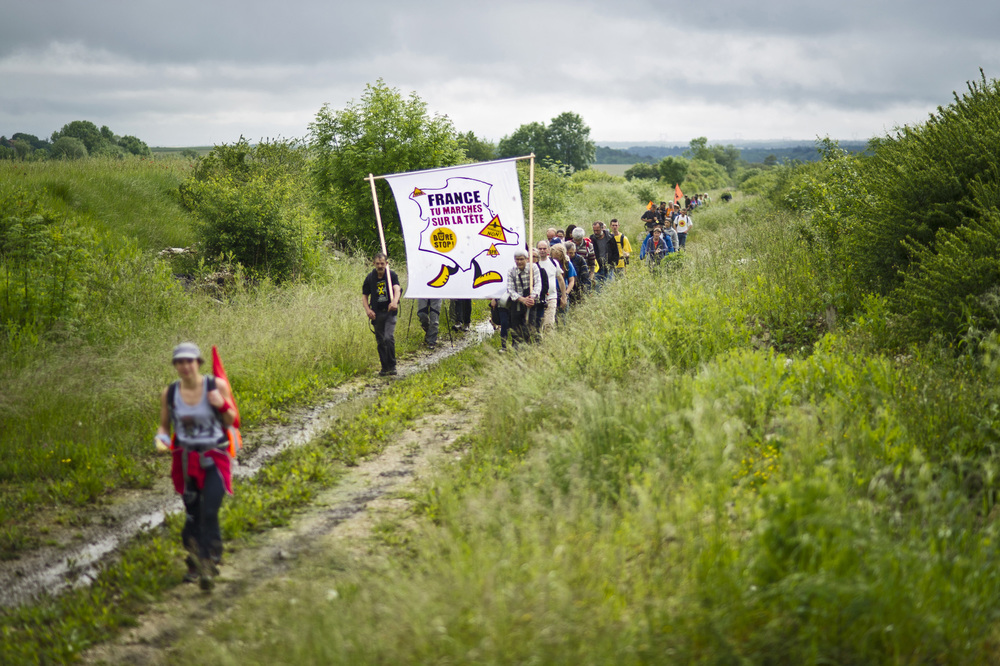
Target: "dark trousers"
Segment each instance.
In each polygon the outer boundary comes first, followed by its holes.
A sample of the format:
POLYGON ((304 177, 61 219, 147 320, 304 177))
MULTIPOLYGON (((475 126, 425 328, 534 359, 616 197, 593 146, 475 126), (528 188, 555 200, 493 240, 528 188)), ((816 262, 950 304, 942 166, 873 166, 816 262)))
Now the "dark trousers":
POLYGON ((499 327, 501 343, 501 347, 506 347, 511 325, 510 311, 505 307, 498 305, 492 309, 491 316, 492 321, 499 327))
POLYGON ((219 519, 219 512, 225 492, 223 481, 217 469, 207 469, 203 488, 199 490, 195 481, 189 478, 187 482, 187 491, 183 496, 186 516, 182 534, 182 540, 187 550, 201 558, 211 558, 217 561, 221 557, 223 549, 219 519))
POLYGON ((396 359, 394 337, 397 318, 396 312, 385 311, 376 313, 376 317, 373 323, 378 352, 382 371, 396 370, 396 359))
POLYGON ((450 315, 452 326, 460 326, 467 329, 471 325, 472 305, 471 299, 452 299, 450 303, 450 315))
POLYGON ((546 302, 540 302, 533 306, 529 315, 529 329, 533 340, 539 340, 542 333, 540 333, 546 307, 546 302))
POLYGON ((509 312, 511 338, 514 345, 530 342, 531 338, 529 318, 529 312, 522 304, 517 304, 516 307, 512 307, 509 312))
POLYGON ((425 333, 425 343, 430 346, 436 345, 439 329, 439 317, 442 303, 442 299, 418 299, 417 303, 418 307, 417 314, 418 318, 425 333))

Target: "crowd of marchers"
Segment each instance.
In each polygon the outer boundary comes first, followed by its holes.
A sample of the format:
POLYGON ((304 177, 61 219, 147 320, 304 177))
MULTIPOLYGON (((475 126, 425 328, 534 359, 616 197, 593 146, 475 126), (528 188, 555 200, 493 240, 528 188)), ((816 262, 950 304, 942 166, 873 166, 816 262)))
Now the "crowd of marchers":
MULTIPOLYGON (((515 265, 508 271, 505 294, 489 301, 492 325, 499 331, 500 351, 539 339, 554 328, 567 312, 609 282, 625 274, 633 260, 633 244, 621 230, 618 219, 612 219, 608 226, 602 221, 594 221, 589 236, 584 228, 571 224, 564 230, 551 227, 533 249, 521 248, 515 251, 515 265)), ((375 334, 383 376, 396 374, 394 333, 401 292, 398 276, 388 268, 386 256, 380 253, 374 258, 374 268, 365 279, 362 289, 362 302, 375 334)), ((651 202, 641 217, 647 235, 639 245, 639 263, 656 271, 666 256, 685 249, 687 236, 692 227, 692 211, 709 202, 708 195, 696 195, 670 205, 662 201, 658 207, 651 202)), ((417 299, 417 315, 425 334, 424 344, 429 349, 436 348, 443 299, 417 299)), ((468 330, 471 324, 471 299, 453 299, 450 308, 450 324, 454 330, 468 330)))

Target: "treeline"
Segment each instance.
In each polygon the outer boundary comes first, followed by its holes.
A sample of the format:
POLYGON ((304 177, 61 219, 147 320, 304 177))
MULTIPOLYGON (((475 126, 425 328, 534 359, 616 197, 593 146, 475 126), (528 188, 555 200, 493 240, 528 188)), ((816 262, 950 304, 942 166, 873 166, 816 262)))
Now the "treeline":
MULTIPOLYGON (((689 150, 689 146, 632 146, 621 150, 605 146, 596 146, 594 164, 634 164, 643 163, 654 164, 666 157, 682 156, 689 150)), ((822 160, 822 156, 812 143, 800 145, 786 146, 743 146, 738 148, 741 158, 748 164, 811 162, 822 160)), ((853 153, 866 152, 867 142, 840 142, 841 148, 853 153)))
POLYGON ((687 190, 701 192, 732 187, 742 173, 747 171, 748 165, 741 159, 739 150, 731 145, 725 146, 709 146, 707 137, 698 137, 690 142, 689 146, 681 155, 664 157, 657 163, 641 162, 635 164, 623 173, 627 180, 644 180, 659 181, 670 186, 678 185, 687 190))
POLYGON ((120 136, 116 134, 106 125, 99 128, 92 121, 78 120, 66 124, 59 130, 53 132, 49 140, 40 139, 34 135, 18 132, 12 134, 10 138, 0 135, 0 159, 35 161, 49 159, 79 159, 91 156, 98 156, 122 158, 128 155, 150 156, 151 152, 147 144, 136 137, 130 135, 120 136))
MULTIPOLYGON (((679 185, 688 190, 703 191, 734 187, 780 164, 794 164, 822 160, 822 152, 814 146, 799 146, 777 149, 756 149, 744 150, 731 145, 709 145, 707 137, 699 137, 692 140, 687 147, 659 147, 651 146, 630 148, 626 151, 598 147, 598 155, 616 160, 608 163, 633 164, 623 175, 629 180, 658 180, 670 185, 679 185), (631 151, 640 151, 651 153, 640 162, 631 151), (636 158, 627 161, 629 154, 636 158)), ((863 153, 868 145, 855 142, 842 149, 850 153, 863 153)))

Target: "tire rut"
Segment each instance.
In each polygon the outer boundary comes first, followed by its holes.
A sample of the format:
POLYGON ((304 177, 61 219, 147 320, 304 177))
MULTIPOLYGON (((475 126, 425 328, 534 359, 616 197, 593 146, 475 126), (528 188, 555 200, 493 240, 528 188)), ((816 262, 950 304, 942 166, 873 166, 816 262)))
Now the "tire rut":
POLYGON ((367 543, 380 516, 403 516, 412 503, 400 496, 443 465, 459 460, 462 455, 453 449, 456 439, 470 429, 477 419, 471 412, 451 412, 424 417, 381 453, 353 467, 337 486, 324 492, 306 509, 294 517, 290 525, 263 533, 226 557, 213 593, 206 594, 193 585, 184 585, 169 591, 138 619, 138 624, 107 643, 96 646, 81 656, 84 664, 144 664, 152 666, 171 663, 171 647, 178 639, 205 629, 208 623, 225 619, 240 608, 240 602, 271 581, 286 575, 303 559, 322 551, 329 540, 358 544, 367 543))
MULTIPOLYGON (((120 549, 139 533, 161 525, 167 515, 181 511, 183 507, 165 473, 150 489, 119 491, 103 505, 81 509, 68 526, 49 527, 45 545, 20 553, 18 559, 0 562, 0 607, 12 607, 31 602, 43 594, 54 595, 92 583, 105 563, 112 560, 120 549)), ((328 428, 346 404, 371 399, 389 386, 392 380, 373 378, 355 378, 331 390, 330 396, 319 405, 294 411, 283 424, 269 424, 245 432, 244 446, 233 474, 238 478, 252 477, 276 455, 287 448, 303 445, 328 428)), ((419 352, 400 361, 399 378, 416 374, 471 345, 488 338, 493 332, 490 322, 479 322, 469 333, 448 343, 442 343, 432 352, 419 352)))

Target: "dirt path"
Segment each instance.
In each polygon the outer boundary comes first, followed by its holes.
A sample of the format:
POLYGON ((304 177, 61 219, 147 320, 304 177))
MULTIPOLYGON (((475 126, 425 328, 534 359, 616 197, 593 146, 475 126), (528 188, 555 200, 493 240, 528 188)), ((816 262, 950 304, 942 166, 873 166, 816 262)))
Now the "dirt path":
MULTIPOLYGON (((21 554, 19 559, 0 563, 0 606, 14 606, 27 602, 42 593, 57 594, 67 589, 90 584, 104 562, 139 532, 160 525, 167 514, 180 511, 182 507, 165 474, 152 489, 119 492, 109 502, 90 508, 73 511, 72 520, 37 526, 45 532, 45 544, 41 547, 21 554)), ((304 444, 328 427, 347 401, 369 400, 390 384, 392 380, 365 377, 355 379, 333 389, 322 404, 292 413, 285 424, 272 424, 247 433, 235 476, 252 476, 276 454, 286 448, 304 444)), ((492 326, 483 321, 469 333, 450 341, 445 337, 434 352, 420 352, 400 361, 399 376, 404 377, 417 373, 470 345, 477 343, 492 334, 492 326)))
POLYGON ((380 454, 354 467, 336 487, 325 492, 287 527, 270 530, 227 557, 214 591, 207 595, 193 585, 184 585, 172 590, 139 619, 138 626, 125 632, 115 640, 92 649, 83 656, 83 662, 91 664, 171 664, 171 646, 180 637, 204 629, 207 623, 224 619, 260 587, 290 571, 301 557, 319 552, 333 544, 352 543, 360 550, 368 543, 374 526, 384 517, 405 515, 411 503, 400 495, 436 469, 458 459, 462 453, 453 446, 456 439, 479 420, 473 412, 466 411, 437 414, 423 418, 380 454))

